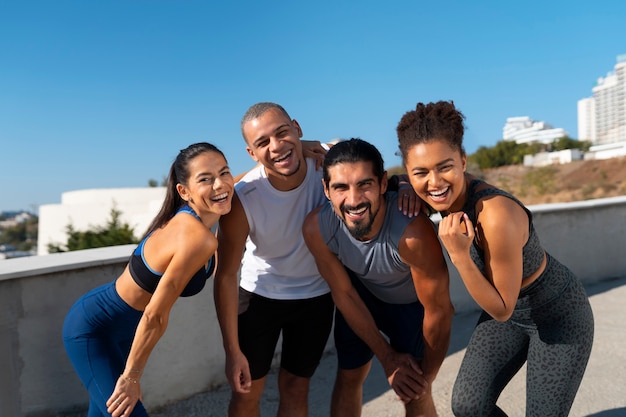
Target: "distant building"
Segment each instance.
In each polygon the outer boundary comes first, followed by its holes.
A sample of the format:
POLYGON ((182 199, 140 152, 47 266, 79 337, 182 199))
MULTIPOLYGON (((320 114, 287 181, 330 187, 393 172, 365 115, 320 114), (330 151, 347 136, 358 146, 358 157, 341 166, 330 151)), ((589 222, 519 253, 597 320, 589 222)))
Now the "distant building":
POLYGON ((578 116, 579 140, 585 135, 587 139, 591 140, 593 145, 603 145, 618 142, 626 142, 626 54, 617 56, 617 62, 613 70, 604 77, 600 77, 592 89, 592 96, 578 101, 578 116))
POLYGON ((526 143, 535 143, 551 144, 554 140, 570 135, 562 128, 555 128, 543 121, 534 121, 528 116, 514 117, 507 118, 506 122, 503 128, 503 140, 514 141, 519 144, 526 143))
POLYGON ((166 191, 164 187, 148 187, 144 188, 89 189, 62 193, 61 204, 40 205, 39 210, 38 235, 37 255, 43 255, 48 254, 48 244, 65 244, 68 237, 66 231, 67 224, 71 224, 75 230, 84 230, 99 226, 105 226, 110 217, 113 208, 121 212, 120 221, 127 224, 134 229, 135 236, 139 238, 145 231, 158 212, 164 199, 166 191))
POLYGON ((19 211, 17 212, 2 212, 1 217, 5 220, 0 220, 0 227, 11 227, 24 222, 36 216, 31 213, 23 211, 19 211))
POLYGON ((584 99, 579 100, 577 105, 578 121, 578 139, 589 141, 592 143, 596 143, 596 132, 595 128, 596 124, 595 120, 595 101, 592 96, 584 99))
POLYGON ((577 149, 565 149, 565 150, 550 152, 542 152, 532 155, 524 155, 523 166, 529 166, 538 167, 550 165, 566 164, 576 160, 583 160, 583 154, 581 150, 577 149))

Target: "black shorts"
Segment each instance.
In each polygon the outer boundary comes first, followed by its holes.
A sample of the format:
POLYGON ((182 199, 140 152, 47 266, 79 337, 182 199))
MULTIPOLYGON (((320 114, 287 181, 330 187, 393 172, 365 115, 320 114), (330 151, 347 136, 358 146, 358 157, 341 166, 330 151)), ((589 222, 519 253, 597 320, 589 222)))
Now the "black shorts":
MULTIPOLYGON (((423 307, 419 301, 407 304, 392 304, 384 302, 372 294, 350 270, 346 269, 351 278, 352 283, 370 312, 380 330, 388 339, 391 346, 400 353, 411 353, 418 359, 423 358, 423 307)), ((350 327, 341 313, 337 309, 335 320, 334 336, 338 359, 338 368, 347 370, 359 368, 369 362, 373 357, 373 353, 367 344, 358 337, 350 327)))
POLYGON ((330 293, 309 299, 291 300, 278 300, 266 298, 239 288, 240 311, 238 321, 239 344, 242 351, 248 360, 252 379, 256 380, 262 378, 269 372, 278 340, 282 330, 281 367, 294 375, 307 378, 312 376, 320 361, 330 334, 333 322, 334 304, 330 293))

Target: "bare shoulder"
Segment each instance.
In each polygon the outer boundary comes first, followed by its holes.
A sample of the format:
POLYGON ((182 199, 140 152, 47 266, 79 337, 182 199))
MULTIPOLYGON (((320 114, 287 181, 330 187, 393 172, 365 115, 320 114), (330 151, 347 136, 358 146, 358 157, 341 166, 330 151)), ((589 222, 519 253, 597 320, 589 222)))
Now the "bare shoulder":
POLYGON ((429 253, 433 250, 436 252, 440 249, 440 245, 436 231, 436 227, 430 218, 423 213, 421 213, 411 221, 405 230, 400 240, 399 248, 402 253, 402 249, 406 250, 412 253, 425 251, 429 253))
POLYGON ((523 207, 517 202, 509 197, 502 195, 493 195, 480 200, 476 207, 478 223, 485 227, 500 227, 515 224, 519 224, 526 227, 528 222, 528 216, 523 207))
POLYGON ((319 224, 318 215, 321 209, 321 205, 308 213, 305 217, 303 224, 303 232, 314 232, 315 230, 319 230, 319 224))

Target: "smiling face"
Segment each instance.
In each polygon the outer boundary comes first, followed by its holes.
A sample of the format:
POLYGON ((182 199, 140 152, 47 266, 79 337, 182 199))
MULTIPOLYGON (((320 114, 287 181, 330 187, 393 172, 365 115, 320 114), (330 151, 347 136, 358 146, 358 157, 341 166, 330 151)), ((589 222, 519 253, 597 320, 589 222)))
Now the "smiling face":
POLYGON ((270 108, 258 117, 251 120, 244 124, 242 129, 247 145, 247 151, 254 160, 261 163, 264 167, 272 185, 279 189, 285 189, 284 181, 290 184, 285 188, 290 189, 292 181, 296 186, 300 184, 306 174, 306 166, 303 155, 301 141, 302 131, 296 120, 289 119, 286 115, 276 108, 270 108))
POLYGON ((465 179, 466 157, 443 140, 434 139, 427 142, 417 144, 408 149, 404 159, 405 165, 411 184, 418 196, 436 210, 454 212, 460 210, 465 202, 465 179))
POLYGON ((234 181, 232 175, 225 159, 219 152, 207 151, 198 155, 189 162, 188 167, 189 177, 186 185, 178 184, 177 189, 182 198, 187 201, 190 207, 201 217, 207 214, 214 214, 223 215, 230 212, 233 193, 234 193, 234 181))
POLYGON ((386 173, 380 183, 374 174, 371 162, 356 162, 354 163, 338 163, 328 168, 329 180, 328 186, 324 185, 326 195, 331 202, 335 212, 344 222, 354 238, 364 241, 373 238, 380 230, 385 214, 385 206, 382 194, 386 191, 387 183, 386 173))

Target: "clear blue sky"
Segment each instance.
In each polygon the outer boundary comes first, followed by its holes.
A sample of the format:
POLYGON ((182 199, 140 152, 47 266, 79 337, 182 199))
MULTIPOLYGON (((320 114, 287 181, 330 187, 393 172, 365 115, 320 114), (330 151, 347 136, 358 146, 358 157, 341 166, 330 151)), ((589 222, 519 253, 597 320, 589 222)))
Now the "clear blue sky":
POLYGON ((395 128, 402 114, 420 101, 453 100, 466 116, 466 148, 469 153, 499 141, 507 117, 526 116, 564 128, 577 138, 577 100, 589 96, 596 79, 614 68, 617 55, 626 53, 626 1, 419 1, 223 1, 1 1, 0 8, 0 210, 36 210, 39 205, 60 203, 61 192, 93 188, 144 187, 150 179, 162 180, 179 149, 198 141, 211 141, 224 151, 235 174, 253 167, 238 129, 241 116, 250 105, 262 100, 280 102, 302 126, 305 138, 327 141, 337 138, 361 137, 380 147, 388 167, 399 165, 395 128))

